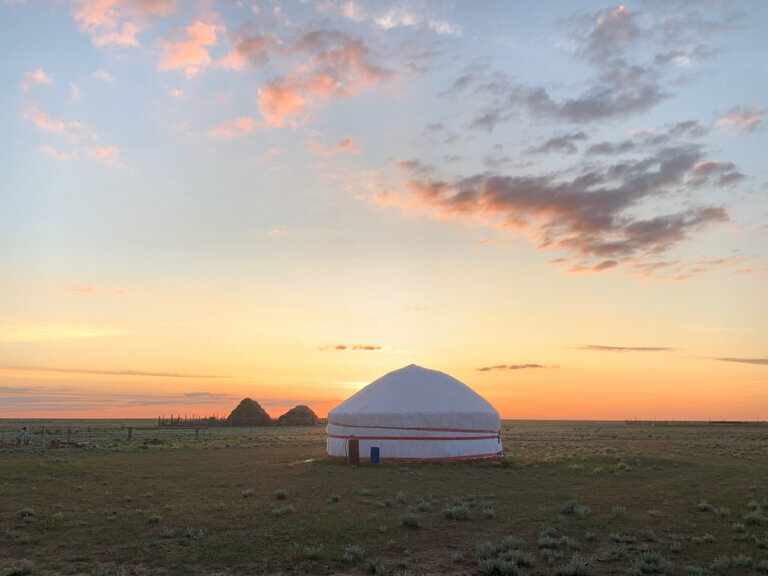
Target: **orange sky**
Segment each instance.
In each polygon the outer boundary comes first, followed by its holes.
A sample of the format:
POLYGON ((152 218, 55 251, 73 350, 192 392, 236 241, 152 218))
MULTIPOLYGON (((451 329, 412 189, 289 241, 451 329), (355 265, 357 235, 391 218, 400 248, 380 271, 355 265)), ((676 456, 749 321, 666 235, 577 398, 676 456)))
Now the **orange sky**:
POLYGON ((578 419, 768 419, 768 183, 764 55, 768 3, 747 3, 736 13, 719 3, 580 2, 561 6, 490 3, 314 1, 288 3, 64 0, 60 2, 0 2, 0 118, 0 308, 0 417, 141 417, 228 414, 244 396, 256 399, 275 417, 297 404, 307 404, 320 415, 385 373, 412 364, 447 372, 487 398, 505 418, 578 419))

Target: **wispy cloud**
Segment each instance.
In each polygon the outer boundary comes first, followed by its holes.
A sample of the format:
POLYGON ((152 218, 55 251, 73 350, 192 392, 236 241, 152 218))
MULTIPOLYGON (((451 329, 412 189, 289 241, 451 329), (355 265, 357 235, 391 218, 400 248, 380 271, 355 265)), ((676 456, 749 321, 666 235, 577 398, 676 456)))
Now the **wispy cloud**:
POLYGON ((545 142, 538 146, 528 148, 526 152, 530 154, 541 154, 553 152, 567 154, 575 154, 578 150, 576 142, 587 140, 588 136, 584 131, 565 134, 548 138, 545 142))
POLYGON ((489 366, 478 368, 476 368, 476 371, 486 372, 500 370, 518 370, 529 369, 546 368, 546 366, 538 364, 532 363, 527 363, 525 364, 521 364, 499 365, 489 366))
POLYGON ((120 153, 118 148, 114 146, 106 146, 98 147, 94 146, 92 147, 87 147, 87 152, 91 157, 108 166, 119 168, 123 168, 125 167, 124 163, 120 160, 120 153))
POLYGON ((24 372, 51 373, 60 373, 90 375, 120 376, 131 377, 152 377, 182 379, 233 379, 233 376, 221 375, 198 374, 167 372, 145 371, 118 369, 95 369, 73 368, 42 366, 5 366, 4 369, 8 370, 24 372))
POLYGON ((359 148, 351 137, 347 136, 334 146, 333 150, 336 152, 343 152, 356 154, 360 152, 359 148))
POLYGON ((139 45, 137 34, 150 26, 155 18, 173 14, 176 10, 177 0, 74 0, 70 13, 82 32, 89 35, 94 45, 99 46, 128 46, 135 47, 139 45))
POLYGON ((378 29, 387 30, 402 28, 410 28, 420 30, 428 30, 441 35, 447 35, 459 37, 462 35, 462 29, 459 25, 444 19, 417 12, 414 5, 405 5, 395 6, 380 12, 366 10, 357 1, 349 0, 339 4, 338 9, 343 17, 354 22, 372 22, 378 29))
MULTIPOLYGON (((656 149, 645 158, 621 161, 606 168, 585 164, 581 172, 569 177, 559 174, 529 176, 482 173, 450 180, 432 176, 433 171, 419 162, 398 163, 399 167, 411 175, 400 190, 387 189, 378 194, 377 199, 381 204, 398 206, 405 211, 431 211, 443 218, 464 220, 525 235, 541 249, 562 251, 570 254, 574 272, 598 272, 628 263, 646 260, 671 249, 694 233, 728 220, 728 212, 721 206, 692 206, 664 214, 655 206, 656 215, 645 218, 635 215, 638 208, 656 203, 661 196, 682 195, 681 188, 686 182, 699 184, 704 181, 696 176, 696 168, 703 160, 700 148, 690 145, 656 149)), ((731 179, 737 172, 728 164, 724 173, 731 179)))
POLYGON ((394 76, 393 72, 375 63, 367 44, 336 30, 316 30, 303 35, 283 52, 285 56, 303 55, 308 58, 294 67, 292 72, 258 89, 258 107, 268 125, 283 126, 289 121, 305 114, 313 102, 327 99, 353 96, 360 88, 386 82, 394 76))
POLYGON ((53 84, 53 80, 52 76, 43 71, 40 67, 36 70, 31 72, 29 71, 24 73, 21 85, 22 90, 27 91, 31 90, 33 87, 41 85, 48 85, 53 84))
POLYGON ((211 63, 209 48, 217 44, 217 24, 197 20, 176 33, 177 39, 169 40, 164 38, 160 41, 164 54, 158 65, 158 69, 163 71, 182 68, 187 79, 191 79, 211 63))
POLYGON ((115 81, 111 74, 103 69, 99 69, 90 75, 93 77, 93 78, 102 82, 110 82, 115 81))
POLYGON ((326 146, 313 137, 311 137, 308 142, 307 149, 310 153, 328 157, 339 153, 358 154, 360 151, 357 145, 351 137, 345 137, 335 145, 330 146, 326 146))
POLYGON ((41 148, 47 155, 60 160, 67 160, 71 158, 76 157, 76 152, 62 152, 56 149, 51 146, 46 144, 41 147, 41 148))
POLYGON ((651 347, 635 346, 631 347, 623 346, 588 345, 587 345, 575 347, 579 350, 615 352, 658 352, 673 351, 677 349, 673 347, 651 347))
MULTIPOLYGON (((587 124, 618 118, 629 118, 647 112, 674 95, 669 78, 681 66, 690 67, 711 57, 718 52, 709 44, 734 27, 704 20, 695 6, 688 10, 671 10, 636 11, 625 6, 595 12, 577 13, 559 19, 559 26, 568 32, 560 47, 578 61, 586 65, 589 72, 577 87, 529 85, 498 70, 485 71, 478 69, 462 75, 441 95, 464 98, 472 115, 468 125, 472 129, 488 131, 525 113, 533 117, 577 124, 587 124)), ((720 14, 724 22, 727 16, 720 14)))
POLYGON ((79 86, 74 82, 70 82, 69 86, 70 88, 70 92, 69 103, 74 103, 79 102, 82 98, 81 90, 79 86))
POLYGON ((263 34, 251 26, 246 26, 236 33, 234 39, 234 47, 228 55, 216 61, 215 66, 230 70, 241 71, 247 68, 254 69, 263 67, 269 60, 270 51, 279 46, 281 42, 275 34, 263 34))
POLYGON ((742 363, 746 364, 761 365, 768 365, 768 358, 738 358, 725 357, 721 358, 714 358, 714 359, 727 362, 742 363))
POLYGON ((27 106, 25 114, 25 118, 29 120, 38 128, 43 131, 66 135, 72 141, 79 139, 82 134, 82 125, 76 121, 65 122, 54 118, 51 114, 44 110, 39 102, 34 102, 27 106))
POLYGON ((206 131, 205 133, 207 137, 230 139, 250 134, 257 125, 257 120, 246 117, 240 117, 226 120, 214 128, 206 131))
POLYGON ((322 346, 317 349, 323 351, 327 350, 346 351, 344 350, 359 351, 379 351, 383 349, 383 346, 373 345, 350 345, 340 344, 338 345, 322 346))
POLYGON ((755 106, 749 108, 741 107, 734 108, 716 120, 716 124, 721 130, 732 133, 737 134, 752 132, 758 129, 762 123, 762 121, 766 114, 766 110, 755 106))

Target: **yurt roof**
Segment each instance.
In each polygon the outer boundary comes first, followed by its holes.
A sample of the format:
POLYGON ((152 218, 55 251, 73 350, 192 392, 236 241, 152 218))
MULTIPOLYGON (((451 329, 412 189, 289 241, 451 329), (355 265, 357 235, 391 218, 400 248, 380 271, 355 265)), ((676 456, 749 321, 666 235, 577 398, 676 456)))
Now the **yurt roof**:
POLYGON ((470 388, 458 380, 442 372, 412 365, 389 373, 368 385, 330 411, 328 417, 329 422, 346 425, 429 427, 439 426, 468 429, 499 430, 500 418, 493 406, 470 388))

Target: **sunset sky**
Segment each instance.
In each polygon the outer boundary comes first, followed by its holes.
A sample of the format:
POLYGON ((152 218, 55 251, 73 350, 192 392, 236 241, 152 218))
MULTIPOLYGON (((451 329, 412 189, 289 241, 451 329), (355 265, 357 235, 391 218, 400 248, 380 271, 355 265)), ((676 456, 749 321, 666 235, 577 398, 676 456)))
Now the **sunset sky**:
POLYGON ((354 1, 0 0, 0 417, 151 417, 174 414, 225 415, 246 395, 257 400, 275 417, 296 404, 308 404, 320 415, 383 374, 412 363, 447 372, 487 398, 506 419, 768 419, 768 2, 652 0, 619 4, 587 1, 466 1, 360 2, 354 1))

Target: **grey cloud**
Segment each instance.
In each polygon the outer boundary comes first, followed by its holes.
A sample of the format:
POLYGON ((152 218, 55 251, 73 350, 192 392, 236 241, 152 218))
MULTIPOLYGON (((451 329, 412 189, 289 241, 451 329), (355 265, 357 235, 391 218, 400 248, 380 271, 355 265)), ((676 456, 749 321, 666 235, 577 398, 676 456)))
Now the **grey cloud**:
POLYGON ((540 154, 554 152, 569 154, 574 154, 579 150, 574 142, 582 141, 588 139, 587 133, 580 131, 574 133, 564 134, 559 136, 555 136, 547 140, 542 144, 536 147, 530 147, 525 151, 530 154, 540 154))
POLYGON ((745 178, 744 174, 738 171, 732 162, 717 162, 710 161, 698 163, 694 169, 690 181, 693 185, 701 185, 710 183, 719 186, 729 186, 739 182, 745 178))
POLYGON ((591 145, 586 151, 586 155, 618 155, 633 151, 638 147, 632 140, 625 140, 620 142, 612 142, 604 141, 591 145))
POLYGON ((725 208, 714 206, 695 206, 647 218, 634 217, 632 209, 684 186, 701 159, 701 150, 696 147, 672 147, 659 150, 644 159, 619 162, 602 169, 589 169, 569 179, 553 176, 507 176, 491 173, 480 174, 451 181, 427 177, 419 173, 405 185, 419 205, 433 208, 446 217, 476 218, 483 222, 517 231, 538 239, 540 249, 563 250, 580 260, 576 266, 597 272, 616 267, 624 260, 650 257, 670 249, 696 231, 729 220, 725 208))

